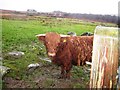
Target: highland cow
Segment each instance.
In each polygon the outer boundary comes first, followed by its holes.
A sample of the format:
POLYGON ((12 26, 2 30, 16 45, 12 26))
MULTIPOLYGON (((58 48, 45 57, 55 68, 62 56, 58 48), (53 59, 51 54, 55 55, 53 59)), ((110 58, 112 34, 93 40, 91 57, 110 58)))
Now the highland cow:
POLYGON ((83 65, 84 65, 86 61, 91 61, 92 54, 93 40, 93 36, 77 36, 61 35, 54 32, 49 32, 45 34, 41 34, 37 35, 38 39, 43 42, 46 47, 47 53, 50 58, 51 58, 52 62, 53 63, 58 65, 61 66, 61 78, 70 78, 70 71, 72 67, 72 65, 78 66, 83 65))

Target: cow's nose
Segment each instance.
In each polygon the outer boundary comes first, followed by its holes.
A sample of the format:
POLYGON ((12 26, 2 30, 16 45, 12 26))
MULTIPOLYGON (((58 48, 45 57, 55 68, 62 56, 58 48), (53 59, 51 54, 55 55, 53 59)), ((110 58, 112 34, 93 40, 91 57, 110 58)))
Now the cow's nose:
POLYGON ((48 56, 53 57, 57 54, 48 52, 48 56))

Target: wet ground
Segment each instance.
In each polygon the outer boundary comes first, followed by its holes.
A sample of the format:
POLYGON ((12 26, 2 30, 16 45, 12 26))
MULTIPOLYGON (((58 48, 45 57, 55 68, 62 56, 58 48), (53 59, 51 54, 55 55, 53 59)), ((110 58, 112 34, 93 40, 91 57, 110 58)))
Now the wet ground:
POLYGON ((3 79, 3 87, 10 88, 84 88, 89 87, 89 80, 90 72, 86 69, 90 68, 85 66, 83 67, 78 67, 74 66, 71 71, 71 78, 69 79, 59 79, 60 75, 60 67, 57 66, 52 64, 49 62, 42 64, 40 67, 36 68, 26 69, 26 73, 25 74, 23 78, 22 76, 22 79, 18 77, 13 78, 11 77, 5 76, 3 79))

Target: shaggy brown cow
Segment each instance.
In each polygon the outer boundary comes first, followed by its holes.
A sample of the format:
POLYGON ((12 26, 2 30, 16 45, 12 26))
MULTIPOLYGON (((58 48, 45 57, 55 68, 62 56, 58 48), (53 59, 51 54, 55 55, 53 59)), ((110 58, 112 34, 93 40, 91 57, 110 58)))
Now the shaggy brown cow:
POLYGON ((50 58, 51 56, 52 62, 52 63, 56 64, 60 66, 61 66, 61 78, 70 78, 70 71, 72 67, 72 65, 84 65, 86 61, 91 61, 92 53, 93 40, 93 36, 72 36, 66 35, 68 36, 63 35, 59 35, 59 34, 53 32, 50 32, 45 34, 40 35, 42 34, 37 35, 40 41, 43 41, 46 47, 47 53, 50 58))

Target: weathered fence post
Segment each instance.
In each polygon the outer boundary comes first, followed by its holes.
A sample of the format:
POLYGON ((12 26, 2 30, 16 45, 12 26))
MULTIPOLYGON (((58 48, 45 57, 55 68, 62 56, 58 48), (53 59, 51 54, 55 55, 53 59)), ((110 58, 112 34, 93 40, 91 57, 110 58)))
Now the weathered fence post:
POLYGON ((90 81, 90 88, 114 88, 114 84, 115 86, 117 82, 116 78, 118 66, 118 28, 111 27, 107 27, 97 26, 94 33, 93 51, 92 60, 91 74, 90 81))

